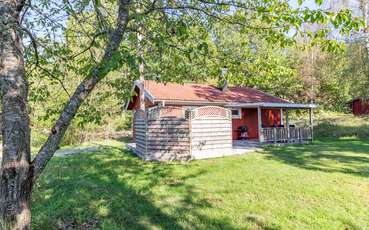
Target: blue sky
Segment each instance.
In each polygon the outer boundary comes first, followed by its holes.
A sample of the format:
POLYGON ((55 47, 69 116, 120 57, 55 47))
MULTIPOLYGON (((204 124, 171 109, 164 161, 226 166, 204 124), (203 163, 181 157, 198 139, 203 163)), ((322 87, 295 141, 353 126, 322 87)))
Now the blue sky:
POLYGON ((346 1, 340 0, 324 0, 322 5, 320 6, 315 3, 315 0, 305 0, 301 6, 298 5, 298 0, 288 0, 291 6, 298 8, 296 7, 304 8, 306 7, 311 9, 326 8, 324 9, 330 8, 333 10, 338 10, 343 8, 341 7, 347 7, 353 10, 354 14, 358 15, 359 14, 360 14, 358 5, 360 1, 356 0, 344 0, 346 1), (344 3, 344 6, 342 6, 342 3, 344 3))
POLYGON ((315 1, 313 0, 308 0, 304 1, 302 5, 300 6, 298 5, 298 1, 296 0, 289 0, 290 5, 295 8, 301 7, 305 8, 305 7, 313 9, 316 9, 320 7, 315 3, 315 1))

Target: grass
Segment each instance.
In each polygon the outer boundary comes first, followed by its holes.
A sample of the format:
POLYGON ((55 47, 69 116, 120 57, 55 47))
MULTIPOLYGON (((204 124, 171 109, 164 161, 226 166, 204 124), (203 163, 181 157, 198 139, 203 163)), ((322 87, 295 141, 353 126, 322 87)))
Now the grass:
POLYGON ((347 114, 328 112, 322 112, 318 115, 316 120, 317 124, 314 130, 315 135, 321 137, 337 138, 348 137, 369 138, 369 116, 364 116, 360 117, 354 116, 351 114, 347 114))
POLYGON ((267 147, 264 151, 232 157, 195 161, 186 164, 145 162, 133 155, 119 142, 110 142, 103 144, 98 152, 53 159, 34 188, 32 209, 34 229, 336 229, 369 229, 369 140, 351 139, 342 140, 322 139, 310 145, 302 145, 275 147, 267 147))

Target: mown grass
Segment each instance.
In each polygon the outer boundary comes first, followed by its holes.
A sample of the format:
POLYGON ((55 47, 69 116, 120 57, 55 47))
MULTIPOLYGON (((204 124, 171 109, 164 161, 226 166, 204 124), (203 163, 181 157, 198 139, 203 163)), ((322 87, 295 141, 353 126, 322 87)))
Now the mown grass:
POLYGON ((34 229, 336 229, 369 229, 369 140, 336 140, 324 139, 309 145, 302 145, 275 147, 267 147, 264 151, 239 156, 197 161, 184 164, 178 163, 159 163, 142 161, 125 148, 124 144, 113 142, 103 145, 98 152, 53 159, 36 185, 33 195, 33 204, 32 209, 34 229))

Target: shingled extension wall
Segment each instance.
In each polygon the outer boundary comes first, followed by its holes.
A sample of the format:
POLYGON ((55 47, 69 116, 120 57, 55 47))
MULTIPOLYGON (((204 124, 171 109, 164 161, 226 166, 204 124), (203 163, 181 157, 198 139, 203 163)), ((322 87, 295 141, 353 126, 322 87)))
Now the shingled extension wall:
POLYGON ((219 107, 208 106, 185 110, 181 107, 158 107, 149 109, 145 112, 140 110, 136 111, 134 117, 134 138, 136 142, 136 147, 135 151, 137 155, 146 160, 172 161, 176 160, 181 161, 187 161, 196 158, 204 158, 217 156, 227 150, 232 148, 232 139, 231 112, 227 109, 219 107))

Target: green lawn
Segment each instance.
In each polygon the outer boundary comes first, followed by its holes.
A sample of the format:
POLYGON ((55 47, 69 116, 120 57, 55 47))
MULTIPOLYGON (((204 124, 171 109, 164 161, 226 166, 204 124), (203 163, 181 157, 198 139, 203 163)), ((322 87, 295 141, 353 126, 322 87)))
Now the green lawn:
POLYGON ((302 145, 267 148, 262 152, 238 156, 189 162, 189 164, 144 162, 131 154, 123 145, 116 142, 109 142, 99 152, 91 154, 86 153, 62 158, 54 158, 36 186, 33 195, 33 205, 32 209, 34 229, 56 229, 60 228, 71 229, 335 229, 369 229, 369 140, 325 140, 317 141, 312 145, 302 145))

